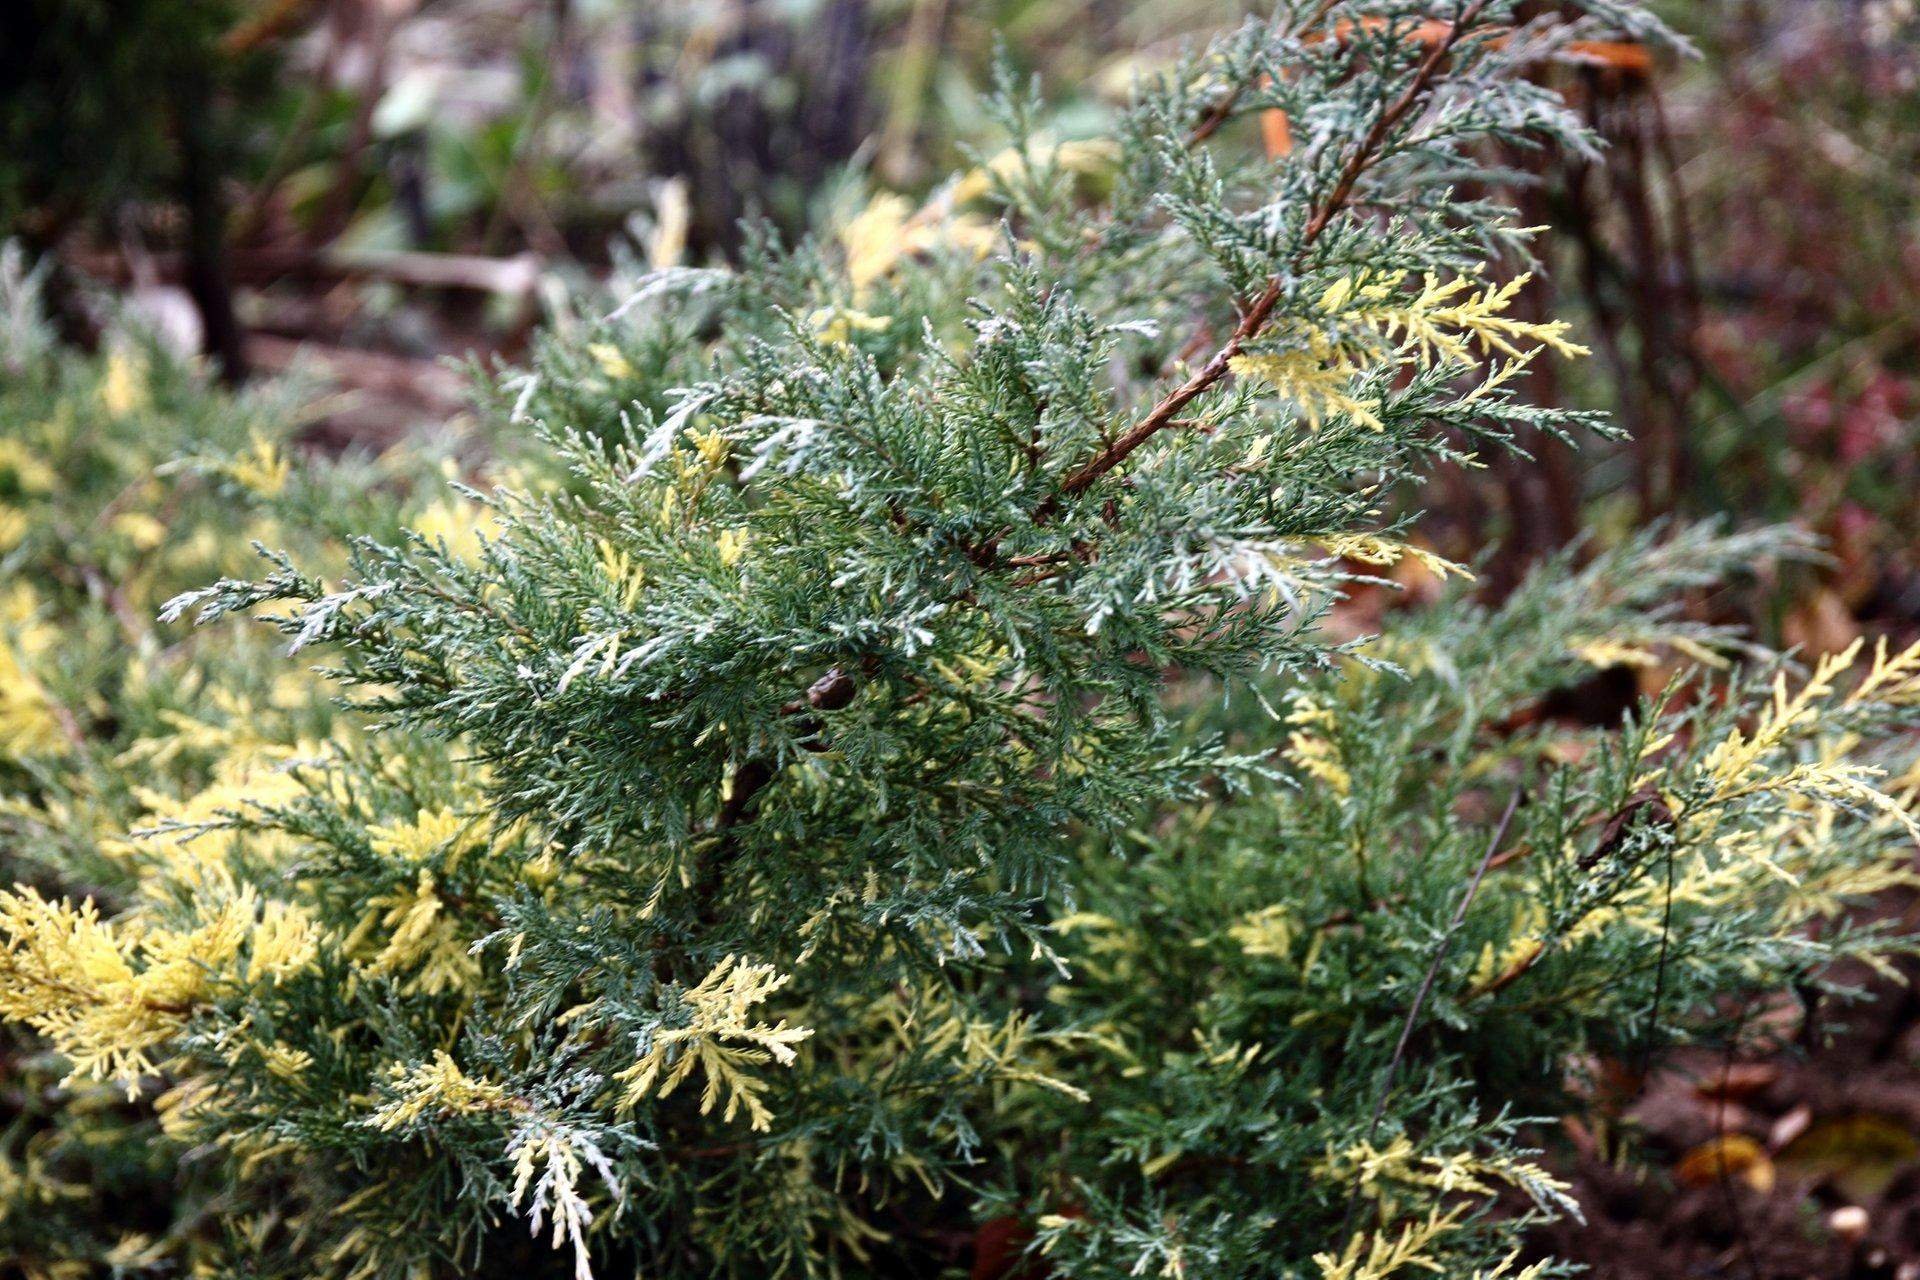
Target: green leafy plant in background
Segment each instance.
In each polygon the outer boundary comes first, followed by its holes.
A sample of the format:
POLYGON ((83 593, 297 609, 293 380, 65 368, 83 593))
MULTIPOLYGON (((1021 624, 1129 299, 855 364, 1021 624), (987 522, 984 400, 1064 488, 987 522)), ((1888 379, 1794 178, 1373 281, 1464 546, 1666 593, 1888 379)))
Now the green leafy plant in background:
POLYGON ((1587 144, 1579 124, 1516 71, 1573 37, 1660 32, 1628 4, 1516 29, 1513 4, 1471 0, 1432 14, 1393 4, 1301 3, 1231 34, 1144 87, 1109 140, 1042 140, 1011 85, 997 96, 1011 144, 918 206, 889 194, 792 252, 756 240, 736 272, 677 269, 642 279, 609 315, 566 318, 489 401, 529 445, 520 479, 460 491, 463 516, 357 540, 345 567, 297 544, 166 606, 218 654, 250 613, 323 662, 353 706, 262 787, 220 787, 143 808, 131 882, 112 910, 25 887, 0 900, 0 1009, 44 1037, 80 1090, 101 1079, 152 1107, 226 1197, 224 1230, 154 1239, 140 1260, 267 1275, 940 1275, 1392 1277, 1556 1275, 1523 1252, 1528 1224, 1577 1209, 1528 1143, 1527 1119, 1568 1107, 1569 1064, 1631 1061, 1679 1037, 1736 1032, 1740 1002, 1905 944, 1849 922, 1844 906, 1904 879, 1913 827, 1892 741, 1920 695, 1920 652, 1852 654, 1800 671, 1679 614, 1678 597, 1802 547, 1791 536, 1685 531, 1546 566, 1498 610, 1460 598, 1347 640, 1326 625, 1341 594, 1388 571, 1467 577, 1378 512, 1394 494, 1527 430, 1602 427, 1519 398, 1529 363, 1579 354, 1562 324, 1519 320, 1482 269, 1527 242, 1499 205, 1469 196, 1483 142, 1587 144), (1590 729, 1540 719, 1539 704, 1599 666, 1675 666, 1667 697, 1590 729), (1296 144, 1277 164, 1209 144, 1269 108, 1287 112, 1296 144))

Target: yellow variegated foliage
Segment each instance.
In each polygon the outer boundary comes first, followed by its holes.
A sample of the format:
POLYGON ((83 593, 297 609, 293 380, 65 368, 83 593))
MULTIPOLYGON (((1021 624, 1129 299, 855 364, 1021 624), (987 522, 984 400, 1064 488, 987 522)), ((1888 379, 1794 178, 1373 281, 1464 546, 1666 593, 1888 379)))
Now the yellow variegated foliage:
POLYGON ((59 708, 40 681, 35 678, 16 645, 0 634, 0 758, 19 759, 49 751, 64 742, 59 708))
POLYGON ((1087 1092, 1037 1068, 1032 1062, 1038 1038, 1032 1017, 1010 1012, 1004 1021, 994 1024, 970 1018, 950 1006, 946 1016, 928 1026, 920 1043, 938 1055, 950 1055, 966 1070, 978 1072, 995 1081, 1008 1084, 1028 1084, 1051 1090, 1079 1101, 1089 1100, 1087 1092))
POLYGON ((893 317, 871 315, 854 307, 819 307, 808 316, 808 324, 822 341, 831 345, 848 345, 855 332, 885 332, 891 325, 893 317))
POLYGON ((746 551, 750 538, 749 532, 744 529, 725 529, 716 536, 715 547, 723 566, 730 567, 736 565, 746 551))
POLYGON ((433 504, 412 521, 412 528, 431 545, 443 545, 454 560, 469 562, 478 560, 487 537, 497 532, 497 523, 491 510, 473 500, 458 496, 449 496, 433 504))
POLYGON ((1619 666, 1650 667, 1658 663, 1657 655, 1646 647, 1609 639, 1582 640, 1574 641, 1570 647, 1575 656, 1596 668, 1603 669, 1619 666))
POLYGON ((1567 339, 1566 321, 1532 322, 1506 314, 1528 278, 1525 274, 1500 285, 1481 285, 1469 276, 1443 282, 1429 275, 1409 297, 1403 273, 1376 277, 1348 276, 1333 282, 1318 299, 1313 317, 1276 327, 1271 337, 1277 349, 1237 354, 1229 362, 1234 374, 1266 383, 1295 404, 1311 428, 1319 428, 1326 418, 1340 414, 1365 427, 1381 429, 1377 405, 1352 393, 1355 380, 1371 372, 1406 365, 1467 364, 1480 355, 1506 357, 1474 395, 1484 395, 1544 349, 1570 358, 1587 352, 1567 339))
POLYGON ((70 1078, 118 1079, 132 1098, 138 1095, 140 1077, 157 1071, 158 1061, 211 984, 241 980, 236 962, 251 942, 258 962, 252 980, 281 981, 313 963, 318 941, 310 923, 288 906, 271 906, 263 917, 257 893, 249 886, 202 912, 196 927, 184 930, 145 926, 137 919, 118 924, 103 920, 90 899, 79 905, 46 899, 28 887, 0 894, 0 1012, 45 1034, 71 1065, 70 1078))
POLYGON ((435 873, 422 867, 412 883, 368 899, 366 912, 342 945, 344 951, 376 974, 405 975, 405 990, 428 995, 471 989, 480 974, 480 964, 471 951, 472 939, 460 921, 448 912, 435 873))
POLYGON ((1353 533, 1322 539, 1319 543, 1330 555, 1347 558, 1376 567, 1391 567, 1406 559, 1411 559, 1441 580, 1454 576, 1470 580, 1474 575, 1464 566, 1417 545, 1364 533, 1353 533))
POLYGON ((249 450, 227 461, 226 468, 228 474, 241 485, 264 497, 275 497, 283 491, 291 474, 291 464, 277 444, 255 433, 249 450))
POLYGON ((1298 923, 1291 908, 1283 904, 1277 904, 1247 914, 1237 923, 1229 927, 1228 934, 1248 956, 1290 959, 1298 931, 1298 923))
POLYGON ((1338 1149, 1331 1149, 1313 1171, 1315 1176, 1390 1206, 1409 1191, 1422 1193, 1419 1198, 1473 1196, 1488 1200, 1500 1194, 1502 1186, 1523 1191, 1538 1202, 1549 1198, 1565 1206, 1574 1205, 1568 1185, 1537 1165, 1511 1156, 1465 1150, 1440 1153, 1422 1151, 1403 1133, 1382 1147, 1366 1140, 1338 1149))
POLYGON ((1096 176, 1112 172, 1120 157, 1120 146, 1112 139, 1085 139, 1055 143, 1036 138, 1023 148, 1008 147, 996 154, 983 166, 971 170, 957 179, 949 190, 948 197, 953 203, 964 204, 984 197, 992 191, 996 182, 1015 181, 1040 169, 1055 168, 1068 173, 1096 176))
POLYGON ((1304 774, 1324 784, 1338 795, 1348 795, 1352 788, 1352 778, 1343 760, 1338 743, 1329 734, 1338 723, 1336 713, 1311 695, 1303 693, 1294 699, 1286 721, 1291 727, 1286 754, 1289 761, 1304 774))
POLYGON ((395 1096, 374 1111, 365 1123, 381 1131, 393 1131, 431 1116, 467 1115, 485 1111, 504 1111, 525 1107, 496 1082, 475 1079, 465 1073, 445 1050, 437 1050, 429 1061, 413 1065, 394 1063, 387 1070, 387 1086, 395 1096))
POLYGON ((624 379, 633 377, 636 372, 632 364, 616 345, 609 343, 594 343, 587 346, 587 352, 603 372, 613 379, 624 379))
POLYGON ((1237 354, 1228 361, 1234 375, 1264 382, 1296 405, 1311 428, 1318 429, 1329 416, 1344 416, 1365 427, 1377 430, 1383 427, 1376 402, 1360 399, 1351 393, 1352 382, 1367 371, 1367 365, 1313 333, 1301 349, 1282 353, 1237 354))
POLYGON ((464 856, 485 845, 477 820, 443 807, 421 810, 412 820, 369 826, 369 842, 375 853, 407 863, 421 863, 436 854, 442 854, 447 868, 456 867, 464 856))
POLYGON ((1762 792, 1790 792, 1829 802, 1878 810, 1902 824, 1919 841, 1920 825, 1904 806, 1874 784, 1884 771, 1845 758, 1853 743, 1835 740, 1827 725, 1837 713, 1867 701, 1899 706, 1920 698, 1920 643, 1891 657, 1882 641, 1872 666, 1853 691, 1843 698, 1836 693, 1840 677, 1854 666, 1864 643, 1858 639, 1841 652, 1821 657, 1797 692, 1791 692, 1785 672, 1776 677, 1771 701, 1749 732, 1736 728, 1710 751, 1703 766, 1711 791, 1695 811, 1711 830, 1714 809, 1762 792), (1812 760, 1783 761, 1779 754, 1796 744, 1820 747, 1812 760))
POLYGON ((1323 1280, 1384 1280, 1411 1272, 1443 1276, 1447 1273, 1436 1248, 1461 1227, 1459 1212, 1434 1209, 1424 1218, 1404 1223, 1396 1233, 1391 1227, 1355 1233, 1339 1253, 1325 1252, 1313 1256, 1323 1280))
POLYGON ((938 200, 916 211, 906 197, 891 193, 877 195, 841 229, 839 240, 846 259, 846 273, 857 304, 907 257, 939 249, 952 249, 983 258, 993 247, 999 233, 994 223, 977 215, 953 213, 950 201, 938 200))
POLYGON ((686 1026, 657 1029, 637 1062, 614 1077, 625 1086, 619 1102, 629 1108, 649 1096, 665 1097, 699 1069, 707 1080, 700 1107, 705 1115, 724 1097, 723 1119, 731 1120, 742 1109, 756 1131, 770 1127, 772 1115, 760 1097, 768 1086, 747 1069, 764 1064, 792 1065, 796 1046, 814 1033, 810 1028, 754 1021, 751 1011, 791 981, 770 965, 743 963, 731 956, 721 962, 681 997, 691 1017, 686 1026))
POLYGON ((145 359, 120 346, 110 353, 100 392, 102 405, 111 417, 123 418, 142 408, 148 403, 150 395, 146 379, 145 359))
POLYGON ((1585 355, 1589 350, 1568 340, 1569 321, 1533 322, 1506 314, 1531 277, 1523 273, 1501 284, 1480 285, 1470 276, 1443 282, 1430 274, 1423 279, 1419 292, 1408 301, 1394 298, 1405 277, 1388 275, 1375 282, 1350 277, 1335 284, 1321 300, 1321 310, 1343 322, 1359 322, 1406 351, 1417 351, 1423 359, 1465 363, 1473 358, 1476 345, 1485 354, 1497 353, 1515 359, 1528 358, 1541 347, 1567 359, 1585 355))

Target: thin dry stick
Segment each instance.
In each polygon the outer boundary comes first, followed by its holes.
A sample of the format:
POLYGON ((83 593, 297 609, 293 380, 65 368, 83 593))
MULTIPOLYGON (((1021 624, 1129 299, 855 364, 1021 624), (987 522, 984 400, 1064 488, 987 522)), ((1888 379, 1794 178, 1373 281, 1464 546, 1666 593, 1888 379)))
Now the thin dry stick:
MULTIPOLYGON (((1187 136, 1187 146, 1197 146, 1210 138, 1227 122, 1248 86, 1243 81, 1233 87, 1187 136)), ((1294 24, 1294 31, 1306 31, 1312 39, 1311 30, 1327 20, 1338 0, 1321 0, 1305 20, 1294 24)), ((1267 122, 1277 115, 1284 121, 1286 114, 1282 111, 1262 111, 1261 116, 1261 128, 1269 129, 1267 122)))
MULTIPOLYGON (((1187 404, 1217 383, 1227 373, 1230 361, 1263 329, 1283 292, 1284 272, 1270 278, 1265 288, 1247 307, 1235 331, 1198 372, 1156 404, 1146 416, 1061 482, 1065 496, 1077 496, 1122 462, 1134 450, 1173 421, 1187 404)), ((1306 224, 1294 258, 1296 263, 1348 203, 1361 176, 1374 161, 1387 136, 1423 98, 1441 64, 1487 6, 1488 0, 1470 0, 1454 19, 1446 35, 1433 43, 1405 89, 1376 120, 1339 174, 1334 187, 1306 224)))
MULTIPOLYGON (((1517 784, 1467 888, 1443 934, 1404 1020, 1392 1055, 1386 1068, 1375 1098, 1364 1141, 1370 1145, 1377 1134, 1397 1072, 1406 1054, 1413 1034, 1458 930, 1462 925, 1488 871, 1498 853, 1522 798, 1525 785, 1517 784)), ((1350 1198, 1340 1235, 1347 1236, 1358 1202, 1357 1188, 1350 1198)))
MULTIPOLYGON (((1244 81, 1231 87, 1216 106, 1205 116, 1188 137, 1188 146, 1194 146, 1206 141, 1231 117, 1239 101, 1249 86, 1244 81)), ((1296 29, 1304 31, 1317 26, 1329 16, 1338 0, 1321 0, 1312 14, 1304 21, 1297 24, 1296 29)))
MULTIPOLYGON (((1762 1280, 1750 1235, 1740 1201, 1731 1184, 1728 1163, 1723 1145, 1715 1162, 1716 1183, 1721 1194, 1750 1280, 1762 1280)), ((1755 998, 1749 994, 1741 1003, 1739 1016, 1724 1048, 1720 1089, 1716 1100, 1714 1118, 1714 1140, 1723 1144, 1729 1132, 1727 1120, 1728 1090, 1726 1086, 1731 1077, 1736 1053, 1754 1008, 1755 998)), ((1646 1087, 1643 1074, 1641 1088, 1646 1087)))

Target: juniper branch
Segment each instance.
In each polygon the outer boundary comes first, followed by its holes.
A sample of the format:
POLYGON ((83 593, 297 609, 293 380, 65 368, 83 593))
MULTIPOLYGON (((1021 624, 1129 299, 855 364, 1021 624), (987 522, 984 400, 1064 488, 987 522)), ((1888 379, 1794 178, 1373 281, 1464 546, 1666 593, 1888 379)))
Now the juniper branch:
MULTIPOLYGON (((1197 372, 1155 404, 1142 419, 1063 480, 1060 490, 1069 497, 1078 496, 1126 459, 1135 450, 1174 421, 1184 407, 1220 381, 1229 370, 1230 363, 1264 328, 1284 290, 1286 272, 1275 273, 1260 294, 1245 307, 1236 329, 1197 372)), ((1441 65, 1484 10, 1488 0, 1469 0, 1444 36, 1434 42, 1400 95, 1377 117, 1340 172, 1326 199, 1317 206, 1302 230, 1291 267, 1299 266, 1310 248, 1348 204, 1359 180, 1377 159, 1377 153, 1394 128, 1424 99, 1441 65)))

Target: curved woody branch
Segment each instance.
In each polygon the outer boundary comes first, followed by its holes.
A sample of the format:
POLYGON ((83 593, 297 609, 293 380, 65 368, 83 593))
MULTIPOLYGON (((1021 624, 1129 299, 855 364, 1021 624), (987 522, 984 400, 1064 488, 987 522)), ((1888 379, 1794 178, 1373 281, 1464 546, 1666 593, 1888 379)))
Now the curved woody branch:
MULTIPOLYGON (((1284 276, 1277 273, 1244 309, 1237 328, 1197 372, 1155 404, 1143 418, 1064 479, 1060 488, 1066 497, 1077 497, 1127 458, 1137 448, 1173 422, 1184 407, 1220 381, 1227 374, 1230 362, 1263 330, 1282 295, 1284 276)), ((1469 0, 1442 34, 1435 37, 1404 90, 1379 115, 1343 167, 1332 189, 1307 222, 1295 251, 1294 266, 1348 204, 1359 180, 1378 157, 1379 151, 1391 133, 1427 95, 1443 62, 1484 12, 1489 0, 1469 0)))

